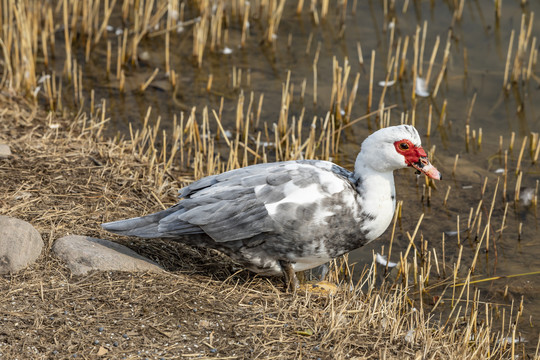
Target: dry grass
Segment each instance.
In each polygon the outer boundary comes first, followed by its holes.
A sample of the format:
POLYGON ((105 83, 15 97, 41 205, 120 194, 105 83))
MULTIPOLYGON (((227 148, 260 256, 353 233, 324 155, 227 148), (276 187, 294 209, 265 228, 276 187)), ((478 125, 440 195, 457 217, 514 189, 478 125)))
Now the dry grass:
MULTIPOLYGON (((427 311, 430 302, 414 294, 419 285, 399 284, 379 286, 376 265, 366 268, 358 285, 345 281, 333 297, 308 293, 286 294, 282 292, 280 280, 261 278, 244 271, 235 272, 234 264, 215 252, 188 248, 180 244, 155 240, 117 239, 161 264, 170 272, 161 274, 93 273, 85 277, 72 277, 67 269, 50 255, 49 250, 54 239, 69 233, 104 236, 98 225, 103 221, 147 212, 175 202, 174 188, 191 178, 185 177, 173 166, 165 168, 168 157, 141 139, 141 134, 152 133, 152 128, 143 129, 135 141, 104 141, 100 135, 100 118, 89 120, 79 115, 76 121, 57 118, 37 110, 20 99, 4 100, 0 141, 11 144, 14 157, 0 162, 0 191, 7 195, 1 199, 0 213, 25 219, 35 225, 43 236, 48 246, 38 263, 20 273, 0 278, 0 316, 3 325, 0 331, 0 353, 7 358, 68 358, 76 354, 84 358, 169 358, 188 357, 207 358, 441 358, 500 358, 514 351, 514 347, 498 340, 504 335, 492 333, 492 311, 480 303, 476 293, 470 299, 457 289, 455 312, 448 320, 438 321, 436 313, 427 311), (158 173, 166 180, 155 182, 158 173)), ((414 265, 404 261, 401 266, 406 271, 414 265)), ((422 294, 422 269, 418 269, 422 294)))
MULTIPOLYGON (((522 304, 515 308, 483 303, 478 290, 471 286, 479 252, 491 250, 497 260, 496 238, 501 238, 505 227, 515 228, 515 218, 506 221, 508 190, 515 186, 513 200, 518 201, 522 174, 527 174, 528 156, 535 165, 540 149, 537 132, 523 139, 517 162, 512 153, 515 133, 505 154, 503 180, 497 185, 505 204, 501 227, 492 217, 497 191, 485 198, 486 178, 479 203, 470 212, 460 239, 460 221, 457 215, 457 253, 450 262, 445 255, 445 234, 436 252, 418 230, 423 213, 412 235, 405 233, 406 251, 400 253, 401 263, 388 282, 380 285, 380 270, 374 265, 365 269, 358 285, 344 279, 338 293, 331 297, 301 292, 295 295, 282 293, 280 280, 260 278, 237 268, 218 253, 158 240, 115 239, 163 265, 170 272, 163 274, 96 273, 76 279, 48 253, 55 239, 70 233, 110 238, 98 227, 101 222, 152 212, 176 202, 176 189, 193 179, 254 163, 302 158, 327 159, 338 154, 343 130, 366 118, 375 118, 377 128, 389 125, 393 106, 385 105, 386 85, 377 101, 374 86, 376 60, 385 65, 386 84, 392 79, 408 87, 420 75, 433 85, 432 100, 442 103, 437 129, 446 129, 447 100, 437 96, 446 76, 453 36, 449 30, 443 50, 439 36, 431 50, 426 48, 427 22, 412 35, 396 35, 390 26, 387 55, 373 52, 368 76, 352 75, 349 60, 334 58, 329 108, 310 119, 304 118, 305 90, 310 85, 315 105, 322 95, 317 93, 318 65, 321 43, 311 49, 312 33, 305 54, 314 55, 312 79, 304 78, 301 87, 302 110, 293 115, 294 89, 290 71, 283 85, 280 108, 274 125, 259 120, 264 96, 244 95, 242 83, 250 84, 250 71, 233 66, 232 85, 237 103, 233 129, 225 132, 221 109, 188 109, 174 118, 168 134, 160 129, 160 119, 150 107, 141 129, 132 128, 125 138, 111 140, 101 136, 108 121, 105 102, 96 107, 94 93, 83 90, 83 59, 100 50, 106 60, 107 82, 120 92, 144 92, 161 73, 158 69, 139 78, 129 71, 139 59, 141 42, 148 38, 165 43, 165 71, 175 102, 178 74, 170 65, 171 36, 190 38, 194 66, 202 67, 209 52, 221 53, 226 47, 244 46, 255 23, 262 29, 264 46, 274 50, 285 2, 281 0, 216 2, 192 1, 189 6, 175 1, 64 1, 39 3, 27 0, 18 2, 2 1, 0 17, 6 25, 0 29, 1 66, 0 141, 9 143, 15 156, 0 162, 0 214, 26 219, 38 228, 48 246, 37 264, 19 274, 0 277, 0 358, 70 358, 75 354, 84 358, 193 358, 508 358, 525 351, 513 341, 520 338, 517 325, 522 315, 522 304), (358 87, 369 80, 367 116, 351 119, 358 87), (41 100, 51 110, 67 111, 66 102, 81 108, 90 103, 90 112, 62 117, 44 112, 35 106, 41 100), (40 79, 36 69, 42 67, 47 75, 40 79), (123 33, 107 32, 110 24, 123 33), (241 36, 228 37, 235 30, 241 29, 241 36), (35 102, 29 103, 18 95, 23 94, 35 102), (465 238, 475 244, 464 248, 465 238), (451 314, 441 316, 441 308, 451 314)), ((510 39, 503 82, 506 92, 531 79, 539 81, 534 73, 537 62, 536 38, 530 34, 534 18, 523 18, 514 48, 514 30, 510 39)), ((297 3, 296 12, 309 11, 315 25, 336 17, 339 36, 343 36, 347 11, 356 12, 356 4, 329 11, 329 0, 297 3)), ((483 131, 469 126, 476 94, 470 104, 465 130, 466 151, 480 151, 483 131)), ((413 85, 400 121, 417 124, 417 100, 413 85)), ((460 199, 458 186, 448 186, 442 206, 448 213, 460 199)), ((433 182, 416 184, 429 208, 433 182)), ((390 21, 395 3, 384 1, 385 27, 390 21)), ((454 1, 454 21, 461 21, 464 1, 454 1)), ((209 74, 205 91, 213 92, 213 74, 209 74)), ((363 68, 362 46, 358 43, 358 56, 363 68)), ((536 181, 534 204, 536 212, 538 185, 536 181)), ((502 143, 495 161, 503 158, 502 143)), ((431 134, 431 104, 427 134, 431 134)), ((453 175, 459 172, 456 154, 453 175)), ((342 263, 332 271, 339 276, 342 263)), ((408 0, 399 11, 407 12, 408 0)), ((503 212, 498 202, 495 211, 503 212)))

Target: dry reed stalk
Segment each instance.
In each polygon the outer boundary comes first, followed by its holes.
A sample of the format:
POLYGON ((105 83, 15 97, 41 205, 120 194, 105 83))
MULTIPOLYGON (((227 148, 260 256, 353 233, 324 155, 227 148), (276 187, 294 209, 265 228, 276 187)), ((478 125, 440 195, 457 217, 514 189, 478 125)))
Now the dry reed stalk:
POLYGON ((429 137, 431 136, 431 132, 432 114, 432 106, 430 103, 428 114, 428 118, 427 131, 426 136, 429 137))
POLYGON ((451 43, 452 33, 451 29, 448 33, 447 40, 444 52, 443 61, 441 68, 441 69, 437 78, 436 84, 432 93, 432 95, 434 98, 437 96, 438 90, 443 79, 444 75, 446 72, 446 67, 449 59, 451 43))
POLYGON ((446 206, 447 204, 447 200, 448 200, 451 189, 451 186, 448 186, 444 199, 443 204, 443 206, 446 206))
POLYGON ((515 32, 516 31, 512 30, 509 42, 506 61, 504 74, 503 79, 503 88, 508 89, 508 78, 510 65, 510 61, 511 57, 515 32))
POLYGON ((459 157, 459 154, 456 154, 453 167, 452 173, 453 177, 456 173, 457 165, 459 157))
POLYGON ((417 67, 419 77, 423 77, 423 68, 425 44, 426 40, 427 32, 427 21, 425 20, 423 24, 422 31, 422 36, 421 40, 419 57, 418 62, 418 69, 417 67))
POLYGON ((514 147, 515 139, 515 132, 511 132, 511 137, 508 150, 510 151, 508 152, 512 152, 514 147))
POLYGON ((484 179, 484 180, 481 190, 481 196, 483 199, 487 186, 488 179, 487 175, 484 179))
POLYGON ((479 128, 478 134, 478 138, 477 145, 479 150, 481 149, 482 143, 482 139, 483 135, 482 128, 479 128))
POLYGON ((467 153, 469 151, 470 137, 470 125, 466 124, 468 125, 465 125, 465 133, 466 149, 467 153))
POLYGON ((472 99, 467 113, 466 124, 469 125, 472 116, 472 112, 476 101, 477 93, 475 92, 472 99))
POLYGON ((285 4, 285 0, 281 0, 277 3, 278 0, 272 0, 268 2, 268 9, 267 28, 265 34, 266 41, 270 44, 274 42, 277 37, 277 32, 283 13, 284 6, 285 4))
POLYGON ((516 168, 516 174, 517 176, 520 171, 521 163, 525 147, 528 139, 526 135, 523 139, 522 144, 518 158, 516 168))
POLYGON ((508 150, 505 150, 504 153, 504 163, 503 182, 503 202, 506 202, 507 191, 507 187, 508 169, 508 150))
POLYGON ((519 202, 519 198, 521 187, 522 178, 523 172, 519 170, 519 175, 518 173, 516 183, 515 187, 515 191, 514 202, 517 203, 519 202))
MULTIPOLYGON (((489 232, 491 228, 491 219, 495 205, 495 202, 499 185, 500 179, 501 178, 497 178, 497 181, 494 192, 490 209, 486 225, 487 236, 486 237, 486 252, 490 251, 489 250, 489 237, 490 233, 489 232)), ((493 242, 494 252, 495 250, 495 257, 497 254, 497 250, 495 240, 493 242)))
POLYGON ((454 12, 454 19, 458 21, 461 21, 463 12, 464 4, 464 0, 459 0, 459 4, 455 11, 454 12))
POLYGON ((385 268, 385 274, 389 273, 388 272, 388 265, 390 261, 391 257, 393 244, 394 240, 396 226, 398 218, 398 215, 403 204, 402 200, 398 201, 394 215, 392 230, 390 238, 390 242, 388 251, 387 260, 385 268))
POLYGON ((210 92, 212 87, 213 78, 213 74, 210 74, 208 77, 206 89, 207 92, 210 92))
MULTIPOLYGON (((416 257, 417 250, 418 251, 414 243, 414 240, 416 236, 424 216, 424 213, 422 213, 417 223, 414 231, 412 237, 407 231, 407 236, 409 240, 409 243, 404 255, 403 256, 399 255, 402 259, 407 259, 409 252, 412 246, 415 250, 414 253, 416 257)), ((407 278, 407 274, 406 270, 403 266, 403 260, 399 263, 401 264, 400 270, 398 273, 398 278, 401 273, 403 277, 405 279, 407 278)), ((416 282, 416 278, 415 276, 415 280, 416 282)))
POLYGON ((538 144, 539 134, 534 132, 531 132, 530 140, 530 144, 529 145, 530 149, 529 156, 532 158, 530 159, 534 159, 534 155, 535 149, 536 149, 538 144))
POLYGON ((474 217, 471 225, 469 229, 468 230, 470 231, 475 228, 474 227, 477 222, 478 219, 478 224, 480 224, 481 220, 481 212, 480 214, 481 207, 483 203, 483 199, 480 199, 479 203, 478 203, 474 217))
POLYGON ((464 73, 464 77, 467 78, 468 74, 468 52, 467 48, 464 48, 463 53, 463 61, 464 67, 463 71, 464 73))
POLYGON ((440 37, 438 36, 437 35, 436 40, 435 45, 434 45, 430 59, 428 70, 425 79, 426 87, 429 87, 429 83, 431 76, 434 62, 437 54, 438 48, 440 44, 440 37))
MULTIPOLYGON (((417 78, 422 77, 419 74, 419 66, 420 56, 419 52, 420 42, 420 26, 417 25, 415 34, 414 39, 413 55, 412 74, 412 78, 411 97, 411 101, 413 105, 413 111, 415 111, 416 97, 416 88, 417 78)), ((411 125, 415 126, 415 117, 413 112, 412 120, 411 125)))
POLYGON ((313 38, 313 32, 310 32, 307 42, 306 47, 305 54, 308 55, 309 55, 313 38))
POLYGON ((372 50, 371 55, 370 75, 369 82, 369 89, 367 105, 367 112, 370 112, 371 110, 373 95, 373 84, 374 72, 375 54, 375 50, 372 50))
POLYGON ((361 43, 359 42, 357 42, 357 49, 358 59, 360 66, 363 66, 364 62, 362 50, 361 43))
POLYGON ((537 53, 536 44, 536 37, 533 37, 530 54, 529 55, 528 66, 527 64, 526 79, 530 80, 532 73, 532 68, 535 63, 535 54, 537 53))
POLYGON ((68 0, 63 0, 62 3, 63 14, 64 36, 64 40, 66 56, 65 63, 64 72, 70 76, 71 72, 72 59, 71 48, 71 38, 69 32, 70 27, 68 23, 68 0))
POLYGON ((334 136, 339 135, 340 132, 345 129, 355 124, 360 121, 368 119, 378 113, 380 114, 381 112, 388 111, 391 109, 396 107, 397 105, 394 104, 381 109, 376 110, 370 113, 364 115, 351 121, 350 121, 346 124, 341 124, 339 128, 335 130, 334 135, 333 133, 334 136))
POLYGON ((125 73, 123 69, 122 69, 120 73, 119 90, 122 94, 125 90, 125 73))
POLYGON ((379 102, 379 108, 384 108, 384 100, 392 71, 391 71, 394 64, 395 59, 396 58, 392 57, 389 63, 386 71, 386 75, 383 88, 379 102))
POLYGON ((146 90, 146 89, 156 77, 159 71, 159 68, 155 68, 155 69, 151 75, 144 83, 140 85, 140 91, 143 92, 146 90))
POLYGON ((401 53, 401 57, 399 73, 399 79, 401 80, 403 77, 405 73, 406 69, 406 65, 407 61, 406 59, 409 41, 409 36, 406 36, 404 42, 403 49, 401 53))

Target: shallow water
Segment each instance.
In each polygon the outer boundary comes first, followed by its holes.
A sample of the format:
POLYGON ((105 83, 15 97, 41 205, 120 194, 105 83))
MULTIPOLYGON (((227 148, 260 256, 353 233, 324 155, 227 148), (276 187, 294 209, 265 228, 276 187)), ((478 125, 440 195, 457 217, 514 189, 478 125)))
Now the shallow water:
MULTIPOLYGON (((104 73, 104 47, 96 49, 84 66, 84 92, 94 88, 96 99, 106 98, 111 119, 108 133, 127 132, 129 122, 139 127, 151 105, 154 119, 159 115, 165 128, 170 127, 172 117, 195 106, 199 113, 204 106, 217 110, 224 98, 223 122, 226 129, 234 129, 236 106, 241 90, 248 100, 252 91, 257 104, 260 94, 264 94, 260 125, 277 123, 283 85, 290 69, 295 98, 289 109, 289 117, 298 117, 304 107, 306 119, 325 116, 330 107, 333 56, 342 65, 348 57, 351 67, 348 90, 358 72, 360 77, 356 100, 351 113, 352 119, 365 115, 367 108, 371 54, 375 50, 373 102, 372 109, 376 109, 383 90, 377 83, 385 79, 391 28, 395 26, 393 56, 397 41, 410 37, 407 59, 407 71, 403 79, 387 89, 384 104, 393 106, 391 124, 398 124, 402 113, 411 114, 413 39, 417 26, 427 26, 422 75, 426 75, 432 50, 439 36, 440 42, 428 91, 432 91, 443 62, 443 52, 451 28, 450 49, 446 73, 436 97, 416 98, 416 125, 422 135, 426 150, 436 146, 434 163, 445 176, 436 186, 429 203, 423 196, 422 179, 418 180, 411 170, 396 172, 398 199, 404 201, 403 216, 398 225, 391 259, 396 262, 408 244, 406 232, 412 233, 421 213, 425 214, 419 234, 442 256, 442 234, 446 231, 444 252, 449 272, 458 255, 456 224, 459 215, 461 230, 466 230, 470 209, 475 211, 480 199, 484 200, 482 225, 486 222, 497 180, 496 170, 505 166, 499 150, 499 136, 503 136, 503 151, 509 148, 511 133, 515 131, 515 146, 509 153, 508 212, 502 237, 497 231, 501 226, 505 205, 502 199, 502 176, 491 219, 489 252, 481 251, 475 273, 479 278, 526 273, 540 270, 540 241, 537 208, 522 202, 514 203, 515 171, 523 137, 540 131, 540 114, 539 65, 531 67, 536 76, 528 80, 519 80, 506 91, 503 87, 506 60, 511 31, 515 30, 513 54, 516 50, 522 16, 528 19, 536 15, 531 27, 532 38, 540 35, 540 2, 503 1, 500 20, 496 20, 493 0, 465 1, 461 20, 455 20, 453 1, 409 1, 407 10, 403 13, 403 2, 396 2, 396 9, 385 16, 383 1, 358 1, 355 11, 349 0, 342 37, 338 9, 331 9, 327 18, 316 25, 306 3, 302 14, 296 15, 296 2, 286 3, 275 43, 262 43, 264 28, 256 21, 250 22, 250 34, 244 48, 239 47, 241 28, 238 22, 231 20, 226 45, 233 52, 229 54, 205 52, 201 68, 197 67, 191 55, 192 43, 190 27, 171 37, 171 66, 179 75, 177 89, 173 89, 164 73, 164 42, 162 36, 143 40, 139 53, 147 52, 137 65, 126 68, 126 93, 120 93, 116 79, 108 80, 104 73), (482 147, 465 143, 465 125, 478 132, 482 128, 482 147), (317 104, 313 102, 313 60, 319 45, 317 104), (144 93, 137 92, 137 86, 151 75, 156 67, 161 71, 144 93), (233 88, 231 76, 233 67, 242 69, 243 77, 239 88, 233 88), (430 137, 426 137, 430 104, 433 112, 430 137), (438 127, 443 101, 447 100, 446 117, 438 127), (300 87, 305 78, 307 83, 304 102, 300 98, 300 87), (360 42, 365 64, 359 64, 357 46, 360 42), (211 92, 206 90, 209 74, 214 77, 211 92), (447 204, 443 203, 448 186, 452 187, 447 204), (453 169, 456 153, 460 158, 454 175, 453 169), (485 194, 481 194, 485 177, 488 178, 485 194)), ((530 346, 535 346, 540 324, 540 276, 533 275, 478 283, 483 299, 501 304, 500 309, 523 298, 525 308, 521 329, 530 346)), ((334 155, 335 161, 351 169, 362 140, 378 126, 376 116, 359 122, 343 132, 339 154, 334 155)), ((522 187, 534 188, 540 177, 540 166, 531 163, 531 151, 528 143, 521 165, 523 172, 522 187)), ((371 261, 373 251, 380 252, 383 245, 388 250, 390 229, 376 242, 352 254, 350 260, 360 266, 371 261)), ((474 234, 460 233, 463 252, 461 263, 465 271, 473 260, 476 244, 474 234)), ((197 17, 196 10, 186 7, 185 19, 197 17)), ((114 14, 110 24, 118 27, 122 22, 114 14)), ((114 50, 118 39, 109 34, 114 50)), ((523 61, 528 64, 530 48, 523 61)))

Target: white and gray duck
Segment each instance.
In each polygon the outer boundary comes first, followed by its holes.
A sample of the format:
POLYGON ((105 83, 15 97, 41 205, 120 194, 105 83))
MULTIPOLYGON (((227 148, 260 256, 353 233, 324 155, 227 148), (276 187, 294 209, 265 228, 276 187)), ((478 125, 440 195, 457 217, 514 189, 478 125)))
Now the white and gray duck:
POLYGON ((190 245, 206 247, 219 250, 250 270, 263 275, 284 275, 287 286, 297 286, 296 272, 314 268, 376 239, 386 230, 392 220, 396 204, 393 170, 411 167, 433 179, 442 179, 439 171, 429 162, 416 129, 408 124, 389 127, 376 131, 363 141, 353 173, 329 161, 303 160, 258 164, 203 178, 179 190, 180 202, 168 209, 145 216, 102 224, 103 229, 119 234, 147 238, 170 238, 190 245))

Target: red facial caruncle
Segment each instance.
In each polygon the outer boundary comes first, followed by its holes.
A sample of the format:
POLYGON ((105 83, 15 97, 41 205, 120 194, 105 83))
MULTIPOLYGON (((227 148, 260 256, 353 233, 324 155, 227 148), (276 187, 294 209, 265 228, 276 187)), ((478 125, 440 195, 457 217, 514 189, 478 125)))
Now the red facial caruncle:
POLYGON ((409 166, 413 167, 419 171, 423 173, 430 178, 440 180, 441 176, 440 172, 428 161, 427 155, 425 151, 421 146, 417 146, 413 144, 410 140, 405 139, 394 142, 395 150, 405 158, 405 163, 409 166))

